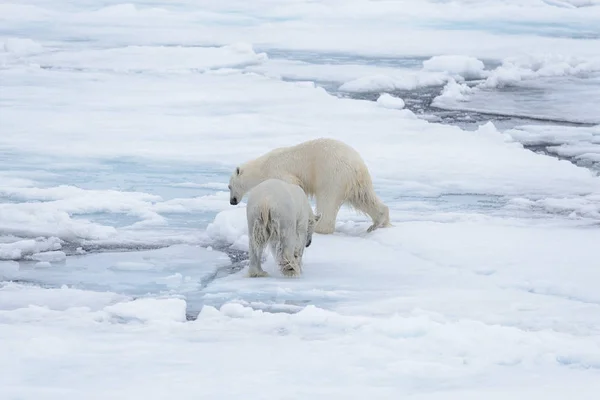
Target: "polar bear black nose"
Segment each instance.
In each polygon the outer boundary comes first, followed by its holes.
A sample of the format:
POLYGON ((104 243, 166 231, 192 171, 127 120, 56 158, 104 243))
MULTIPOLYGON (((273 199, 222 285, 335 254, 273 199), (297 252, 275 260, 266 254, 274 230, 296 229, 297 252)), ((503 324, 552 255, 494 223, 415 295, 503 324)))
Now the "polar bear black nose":
POLYGON ((313 240, 308 240, 306 244, 306 247, 309 247, 311 245, 312 241, 313 240))
POLYGON ((235 197, 230 199, 230 204, 233 205, 237 205, 238 203, 237 199, 235 197))

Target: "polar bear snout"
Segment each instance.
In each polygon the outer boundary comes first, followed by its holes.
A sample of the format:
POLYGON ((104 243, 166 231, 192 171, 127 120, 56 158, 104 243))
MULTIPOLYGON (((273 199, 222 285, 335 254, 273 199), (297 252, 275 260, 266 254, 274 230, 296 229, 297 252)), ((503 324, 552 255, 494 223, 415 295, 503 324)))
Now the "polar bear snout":
POLYGON ((310 240, 307 240, 305 247, 307 248, 311 245, 312 241, 312 239, 308 239, 310 240))
POLYGON ((237 205, 240 201, 243 196, 243 193, 241 193, 238 187, 234 181, 232 176, 228 185, 228 189, 230 193, 230 205, 237 205))

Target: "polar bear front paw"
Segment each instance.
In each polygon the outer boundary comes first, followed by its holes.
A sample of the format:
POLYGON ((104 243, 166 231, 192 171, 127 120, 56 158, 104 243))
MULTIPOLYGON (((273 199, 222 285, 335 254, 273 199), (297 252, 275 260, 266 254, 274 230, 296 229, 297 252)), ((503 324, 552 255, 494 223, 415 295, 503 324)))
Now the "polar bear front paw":
POLYGON ((375 224, 371 225, 367 230, 367 234, 368 233, 372 232, 378 228, 379 228, 379 226, 375 224))
POLYGON ((300 276, 300 272, 298 269, 291 265, 285 265, 280 267, 281 273, 286 277, 298 277, 300 276))
POLYGON ((269 276, 267 272, 263 270, 249 270, 248 273, 248 277, 254 278, 259 277, 265 277, 269 276))

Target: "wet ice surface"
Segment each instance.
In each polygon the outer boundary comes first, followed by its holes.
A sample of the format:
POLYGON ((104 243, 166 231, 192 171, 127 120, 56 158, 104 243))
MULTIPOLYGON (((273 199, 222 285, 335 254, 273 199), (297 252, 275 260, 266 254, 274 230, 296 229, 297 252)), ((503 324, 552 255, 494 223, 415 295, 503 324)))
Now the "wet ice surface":
MULTIPOLYGON (((67 237, 62 239, 42 239, 34 232, 20 236, 18 231, 0 237, 0 267, 4 279, 51 288, 70 287, 84 290, 109 291, 132 297, 164 295, 177 295, 187 300, 187 317, 194 320, 204 304, 220 306, 227 301, 238 298, 237 294, 220 299, 205 298, 208 286, 230 274, 239 273, 247 264, 247 251, 229 247, 230 243, 204 234, 207 225, 213 221, 216 213, 215 209, 182 210, 160 213, 168 222, 165 226, 146 229, 131 229, 133 225, 140 222, 139 217, 125 213, 104 212, 91 205, 89 210, 81 210, 73 215, 73 220, 117 228, 119 235, 113 239, 67 237), (13 248, 21 248, 19 255, 7 250, 11 244, 13 248), (25 246, 24 242, 34 242, 38 245, 25 246), (56 258, 56 252, 63 253, 56 258)), ((103 162, 99 164, 83 166, 79 164, 59 166, 58 160, 48 157, 40 159, 6 153, 3 158, 5 165, 11 164, 13 176, 38 176, 36 188, 55 188, 66 183, 87 191, 119 190, 125 192, 141 192, 158 196, 165 202, 214 195, 215 191, 226 186, 228 175, 216 167, 206 172, 207 167, 194 168, 190 166, 150 165, 134 162, 103 162), (44 170, 37 170, 36 165, 43 164, 51 166, 44 170)), ((508 199, 502 196, 451 194, 435 196, 399 195, 396 190, 383 188, 380 193, 389 206, 410 211, 410 216, 399 217, 409 220, 430 220, 432 211, 438 212, 441 220, 458 218, 460 214, 485 213, 489 215, 508 216, 518 215, 522 212, 507 208, 508 199)), ((289 302, 270 294, 247 293, 242 299, 261 302, 256 307, 279 307, 289 302)), ((13 189, 3 188, 0 203, 11 204, 23 204, 29 198, 15 194, 13 189)), ((327 301, 306 295, 293 301, 327 307, 327 301)), ((348 210, 343 214, 347 221, 365 221, 363 217, 348 210)), ((220 197, 218 209, 230 209, 226 195, 220 197)), ((529 211, 524 215, 528 218, 539 218, 548 214, 529 211)), ((37 201, 44 201, 42 195, 37 201)), ((10 233, 5 226, 4 233, 10 233)))
POLYGON ((600 206, 598 104, 598 8, 594 1, 416 2, 201 2, 84 2, 34 0, 0 3, 0 361, 0 398, 155 398, 397 398, 591 398, 600 388, 600 298, 597 291, 600 206), (320 136, 338 137, 358 149, 369 166, 377 193, 388 206, 394 227, 367 234, 368 219, 343 207, 333 236, 316 235, 306 252, 304 274, 298 279, 282 278, 270 254, 265 261, 266 279, 246 278, 248 241, 244 205, 229 206, 227 180, 236 165, 269 150, 320 136))

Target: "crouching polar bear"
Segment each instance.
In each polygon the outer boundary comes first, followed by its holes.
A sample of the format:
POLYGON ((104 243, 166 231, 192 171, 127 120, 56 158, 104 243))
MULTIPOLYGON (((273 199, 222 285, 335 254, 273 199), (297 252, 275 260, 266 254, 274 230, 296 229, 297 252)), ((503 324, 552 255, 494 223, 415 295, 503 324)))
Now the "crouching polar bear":
POLYGON ((315 223, 319 221, 320 216, 315 216, 306 195, 299 186, 276 179, 267 179, 256 186, 249 192, 246 212, 247 216, 249 240, 249 276, 254 277, 268 276, 261 266, 261 259, 266 246, 270 245, 272 253, 276 260, 282 273, 286 276, 297 276, 301 274, 304 249, 311 244, 315 223))
POLYGON ((230 204, 237 205, 248 191, 266 179, 275 178, 300 186, 307 195, 316 197, 316 212, 322 216, 315 228, 315 232, 323 234, 334 233, 336 217, 342 204, 347 204, 371 217, 373 223, 368 229, 368 233, 380 227, 390 227, 389 208, 381 202, 374 191, 372 180, 366 165, 356 150, 341 141, 327 138, 322 138, 304 142, 294 146, 277 148, 255 159, 238 166, 231 176, 229 184, 230 196, 230 204))

